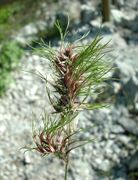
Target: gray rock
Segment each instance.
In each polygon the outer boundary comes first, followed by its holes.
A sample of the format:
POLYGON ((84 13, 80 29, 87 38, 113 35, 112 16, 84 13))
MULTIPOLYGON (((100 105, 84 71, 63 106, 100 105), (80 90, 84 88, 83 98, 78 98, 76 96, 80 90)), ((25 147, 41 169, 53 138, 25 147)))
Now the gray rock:
POLYGON ((137 0, 129 1, 131 0, 115 0, 114 2, 116 3, 114 3, 118 8, 127 9, 125 10, 129 9, 133 9, 137 10, 138 8, 138 4, 137 0))
MULTIPOLYGON (((91 27, 88 28, 91 29, 92 32, 97 33, 99 30, 101 26, 101 20, 98 16, 98 18, 91 20, 89 23, 91 27)), ((88 23, 87 22, 87 24, 88 24, 88 23)))
POLYGON ((82 165, 81 163, 80 165, 80 160, 78 160, 74 165, 75 168, 73 169, 74 173, 73 174, 73 178, 71 179, 76 180, 85 180, 83 179, 88 180, 95 180, 95 178, 93 170, 91 170, 91 167, 90 167, 88 162, 87 161, 83 161, 82 165))
POLYGON ((107 159, 103 160, 97 158, 96 162, 97 164, 96 169, 107 173, 108 172, 110 171, 112 167, 112 163, 108 160, 107 159))
POLYGON ((126 50, 124 53, 126 52, 126 56, 123 55, 122 57, 120 54, 120 56, 117 60, 115 64, 116 68, 116 70, 112 77, 114 77, 118 79, 118 83, 120 81, 121 88, 120 89, 118 92, 118 100, 117 98, 118 103, 122 103, 127 106, 129 110, 135 111, 135 113, 137 112, 138 94, 138 65, 136 57, 137 57, 138 53, 136 49, 134 47, 133 51, 128 49, 127 53, 126 50))
POLYGON ((70 7, 68 6, 69 7, 68 11, 70 15, 71 20, 74 22, 78 22, 80 20, 81 12, 81 5, 79 1, 74 1, 72 5, 70 7))
POLYGON ((96 18, 97 15, 95 9, 93 7, 86 5, 82 5, 81 8, 81 19, 83 23, 88 23, 96 18))
POLYGON ((134 154, 136 155, 133 155, 128 163, 128 166, 130 171, 134 171, 138 170, 138 153, 134 154))
POLYGON ((121 23, 122 19, 124 16, 123 12, 119 11, 121 10, 116 9, 112 9, 111 12, 113 20, 115 23, 121 23))
POLYGON ((104 37, 101 42, 105 43, 110 42, 109 45, 109 46, 113 48, 113 49, 116 48, 116 52, 122 50, 122 49, 126 49, 127 47, 127 45, 124 39, 117 33, 112 33, 114 32, 114 28, 109 28, 111 26, 109 24, 109 27, 105 24, 104 26, 103 24, 103 32, 105 32, 105 33, 104 37), (106 31, 106 26, 108 29, 106 31), (106 32, 107 31, 108 31, 107 35, 106 32), (109 32, 108 30, 109 29, 109 32))
POLYGON ((138 113, 137 105, 138 101, 138 71, 136 75, 136 76, 131 77, 129 81, 125 84, 124 85, 124 89, 126 96, 126 102, 129 110, 133 111, 135 113, 137 112, 138 113))
POLYGON ((138 30, 138 23, 137 25, 138 18, 138 14, 134 11, 126 11, 124 12, 116 9, 112 9, 111 11, 113 22, 114 20, 114 23, 124 28, 126 28, 134 32, 137 32, 138 30))
POLYGON ((32 162, 30 157, 29 154, 26 153, 24 156, 24 160, 23 161, 25 165, 30 164, 32 163, 30 162, 32 162))
POLYGON ((4 123, 0 121, 0 136, 4 134, 5 134, 6 130, 7 130, 6 123, 4 123))
POLYGON ((121 22, 123 27, 126 28, 127 28, 133 31, 134 32, 138 32, 138 22, 137 24, 138 20, 138 13, 134 18, 130 19, 122 18, 122 22, 121 22))
MULTIPOLYGON (((36 40, 39 38, 39 34, 40 32, 44 32, 46 33, 47 31, 47 36, 52 34, 53 36, 55 32, 56 33, 54 24, 55 22, 55 18, 57 17, 53 16, 52 17, 46 20, 40 20, 33 23, 28 24, 23 27, 20 31, 15 34, 17 35, 13 35, 12 38, 23 46, 23 47, 35 40, 36 40)), ((68 22, 62 21, 63 25, 65 25, 64 23, 68 22)), ((67 17, 66 18, 67 20, 67 17)))
MULTIPOLYGON (((102 32, 105 34, 112 34, 112 36, 116 35, 114 33, 116 32, 116 28, 113 23, 109 22, 104 22, 102 25, 102 32)), ((119 34, 116 34, 117 37, 119 34)), ((119 38, 121 38, 120 36, 119 38)), ((117 41, 116 40, 116 42, 117 42, 117 41)))
POLYGON ((129 1, 131 0, 126 0, 125 5, 129 8, 131 8, 137 10, 138 8, 138 1, 137 0, 129 1))
POLYGON ((124 61, 124 62, 122 61, 121 63, 120 59, 118 62, 117 60, 115 64, 116 68, 116 71, 114 75, 119 80, 124 84, 125 84, 129 81, 131 77, 135 76, 135 74, 136 74, 134 69, 132 65, 128 62, 124 61))
POLYGON ((126 180, 125 176, 124 178, 122 177, 118 177, 120 178, 116 178, 113 180, 126 180))
POLYGON ((127 136, 123 135, 119 135, 115 138, 119 141, 117 142, 120 142, 124 145, 130 148, 131 146, 130 142, 130 138, 127 136))
POLYGON ((38 30, 34 24, 31 24, 27 25, 22 29, 20 31, 16 36, 17 37, 13 37, 16 41, 23 45, 27 45, 26 44, 29 40, 29 43, 32 39, 31 35, 32 36, 33 36, 37 34, 38 30))
POLYGON ((125 129, 124 131, 124 127, 123 129, 120 125, 114 125, 112 129, 111 128, 111 132, 117 134, 124 133, 125 129))
POLYGON ((138 136, 138 121, 133 119, 131 119, 128 117, 122 117, 118 119, 118 122, 124 127, 127 132, 128 130, 128 132, 138 136))

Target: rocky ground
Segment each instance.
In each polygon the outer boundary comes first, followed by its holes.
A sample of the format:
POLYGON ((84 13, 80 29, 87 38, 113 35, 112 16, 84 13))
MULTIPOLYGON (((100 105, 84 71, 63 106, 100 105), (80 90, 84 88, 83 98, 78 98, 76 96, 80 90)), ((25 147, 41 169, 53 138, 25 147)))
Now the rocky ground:
MULTIPOLYGON (((105 41, 112 39, 110 44, 114 50, 110 54, 110 58, 114 59, 114 65, 116 69, 110 76, 116 79, 109 80, 113 89, 107 91, 108 97, 111 96, 111 103, 110 107, 99 110, 95 110, 92 112, 82 112, 80 115, 80 124, 84 127, 90 127, 90 132, 85 135, 95 138, 94 142, 72 152, 71 156, 69 172, 69 180, 134 180, 138 179, 137 171, 138 169, 138 59, 138 40, 137 36, 138 28, 137 17, 137 0, 132 3, 127 2, 124 7, 125 1, 118 1, 117 5, 112 7, 112 14, 113 22, 103 24, 102 33, 105 41)), ((39 119, 45 107, 50 110, 48 99, 45 92, 45 84, 41 79, 34 75, 26 72, 27 71, 36 70, 44 74, 48 75, 50 72, 48 64, 46 60, 34 55, 27 49, 24 56, 21 60, 19 69, 13 72, 14 80, 4 97, 0 98, 0 180, 52 180, 57 179, 62 180, 64 175, 64 163, 58 160, 51 158, 42 158, 39 154, 30 152, 24 154, 20 148, 24 146, 32 143, 31 123, 33 118, 39 119)), ((88 42, 92 40, 95 33, 98 30, 100 22, 100 7, 97 3, 93 4, 90 10, 90 1, 76 1, 69 11, 73 11, 71 33, 78 31, 78 36, 90 30, 90 34, 85 41, 88 42), (80 6, 80 13, 71 9, 80 6)), ((24 46, 24 42, 33 40, 40 26, 34 25, 35 29, 30 24, 21 29, 16 35, 16 39, 24 46), (25 34, 29 32, 31 34, 25 34)), ((46 29, 44 22, 40 21, 35 24, 41 23, 46 29)), ((68 2, 63 1, 68 10, 68 2)), ((64 13, 59 16, 64 19, 64 13)), ((55 37, 54 42, 58 41, 55 37)))

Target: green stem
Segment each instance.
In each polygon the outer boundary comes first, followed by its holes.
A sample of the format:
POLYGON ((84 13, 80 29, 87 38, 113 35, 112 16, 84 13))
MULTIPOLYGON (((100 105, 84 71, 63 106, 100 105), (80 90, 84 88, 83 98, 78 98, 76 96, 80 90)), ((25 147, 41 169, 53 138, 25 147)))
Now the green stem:
POLYGON ((65 173, 64 180, 67 180, 68 170, 68 156, 67 159, 65 166, 65 173))

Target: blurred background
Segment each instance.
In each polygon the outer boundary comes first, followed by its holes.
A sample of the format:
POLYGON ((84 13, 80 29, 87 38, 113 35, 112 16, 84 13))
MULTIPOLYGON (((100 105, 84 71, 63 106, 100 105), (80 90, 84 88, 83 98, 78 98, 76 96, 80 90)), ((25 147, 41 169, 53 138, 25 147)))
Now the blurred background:
POLYGON ((86 39, 81 42, 89 44, 100 30, 104 43, 109 41, 113 51, 108 54, 107 58, 112 59, 115 69, 110 74, 108 87, 102 86, 103 92, 100 96, 94 97, 93 101, 104 101, 109 102, 110 107, 90 112, 84 112, 79 115, 80 123, 82 127, 91 127, 86 136, 97 138, 94 142, 72 152, 71 157, 69 171, 69 180, 138 180, 138 0, 41 0, 0 0, 0 180, 62 180, 64 176, 64 163, 51 157, 45 158, 41 158, 39 154, 30 152, 25 154, 20 150, 21 147, 32 144, 32 140, 31 125, 33 117, 39 120, 44 108, 50 109, 47 97, 45 91, 45 84, 37 76, 24 72, 27 71, 38 71, 45 75, 49 75, 50 71, 46 60, 32 53, 32 47, 38 48, 38 43, 42 38, 47 44, 50 40, 52 45, 58 48, 60 40, 59 34, 54 25, 57 18, 62 25, 63 30, 66 26, 68 14, 70 19, 70 24, 68 41, 73 41, 89 31, 90 32, 86 39))

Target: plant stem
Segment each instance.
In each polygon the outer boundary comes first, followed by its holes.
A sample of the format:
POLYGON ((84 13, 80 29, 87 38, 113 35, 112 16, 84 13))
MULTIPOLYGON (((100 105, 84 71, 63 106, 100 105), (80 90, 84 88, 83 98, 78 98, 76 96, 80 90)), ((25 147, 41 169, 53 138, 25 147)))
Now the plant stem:
POLYGON ((65 168, 65 173, 64 180, 67 180, 68 170, 68 156, 66 161, 65 168))
POLYGON ((103 18, 103 22, 109 22, 110 20, 110 0, 102 0, 102 8, 103 18))

